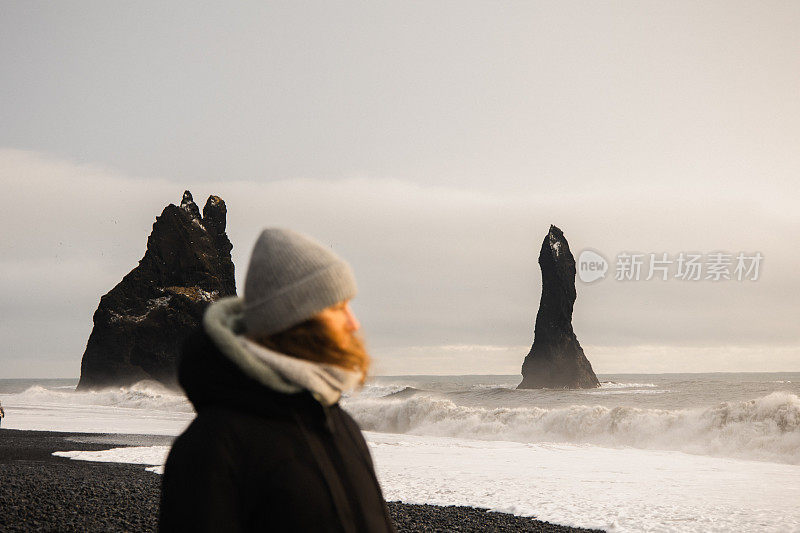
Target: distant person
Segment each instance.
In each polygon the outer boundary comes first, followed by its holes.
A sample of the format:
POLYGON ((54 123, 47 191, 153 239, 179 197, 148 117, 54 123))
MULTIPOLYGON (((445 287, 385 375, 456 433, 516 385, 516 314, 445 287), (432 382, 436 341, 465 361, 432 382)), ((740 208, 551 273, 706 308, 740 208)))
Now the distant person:
POLYGON ((2 419, 3 419, 5 415, 2 405, 1 401, 0 403, 0 427, 2 424, 2 419))
POLYGON ((163 478, 160 523, 160 531, 215 531, 381 532, 394 531, 368 449, 358 425, 338 404, 341 393, 364 383, 370 360, 357 333, 360 326, 348 303, 356 295, 356 283, 349 265, 321 244, 304 235, 285 229, 265 229, 256 241, 246 275, 244 297, 226 297, 211 304, 203 315, 202 328, 184 343, 178 379, 198 413, 191 425, 177 438, 168 457, 163 478))

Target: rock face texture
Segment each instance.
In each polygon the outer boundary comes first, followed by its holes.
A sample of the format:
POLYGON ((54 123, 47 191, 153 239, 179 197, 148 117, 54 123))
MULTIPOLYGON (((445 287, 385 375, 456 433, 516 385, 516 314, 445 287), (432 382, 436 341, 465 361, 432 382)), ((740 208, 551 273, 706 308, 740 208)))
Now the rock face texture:
POLYGON ((170 387, 176 387, 176 362, 180 346, 191 330, 198 326, 205 308, 212 300, 235 294, 234 266, 231 257, 232 245, 226 234, 226 204, 220 197, 210 196, 204 206, 202 216, 190 192, 185 191, 180 206, 169 204, 156 219, 147 242, 147 249, 139 264, 110 291, 102 297, 93 317, 94 326, 82 359, 79 389, 128 385, 146 379, 158 381, 170 387))
POLYGON ((599 386, 599 382, 574 333, 571 322, 576 294, 575 284, 576 266, 563 232, 551 224, 548 234, 544 239, 538 260, 542 274, 542 294, 536 319, 533 345, 522 366, 522 382, 516 387, 522 389, 543 388, 593 388, 599 386))

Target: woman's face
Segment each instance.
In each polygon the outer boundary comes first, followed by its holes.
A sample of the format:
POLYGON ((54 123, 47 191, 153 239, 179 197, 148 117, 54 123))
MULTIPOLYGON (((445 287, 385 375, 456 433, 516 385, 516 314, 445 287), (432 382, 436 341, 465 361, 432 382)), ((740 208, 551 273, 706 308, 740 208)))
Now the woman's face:
POLYGON ((345 301, 325 309, 316 316, 323 321, 333 332, 340 333, 347 333, 348 336, 354 333, 360 329, 360 324, 349 305, 349 301, 345 301))

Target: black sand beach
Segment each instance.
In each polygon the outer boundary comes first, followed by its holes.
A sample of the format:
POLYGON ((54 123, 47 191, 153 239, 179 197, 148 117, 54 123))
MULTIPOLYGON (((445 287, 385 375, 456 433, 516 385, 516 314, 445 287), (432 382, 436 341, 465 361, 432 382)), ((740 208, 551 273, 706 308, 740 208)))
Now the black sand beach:
MULTIPOLYGON (((173 437, 133 435, 65 433, 0 429, 0 531, 156 531, 161 476, 147 471, 143 465, 78 461, 52 456, 53 451, 82 450, 101 450, 115 447, 169 445, 173 437)), ((588 531, 468 507, 417 505, 388 502, 392 516, 399 532, 443 532, 448 531, 471 532, 498 531, 563 532, 588 531)))

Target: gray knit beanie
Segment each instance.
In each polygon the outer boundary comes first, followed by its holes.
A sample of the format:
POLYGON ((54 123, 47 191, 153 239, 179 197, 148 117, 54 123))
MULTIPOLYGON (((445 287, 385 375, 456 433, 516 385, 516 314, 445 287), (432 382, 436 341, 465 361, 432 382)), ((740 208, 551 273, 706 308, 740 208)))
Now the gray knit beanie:
POLYGON ((282 331, 302 322, 328 307, 354 297, 357 291, 354 275, 349 265, 330 250, 310 237, 288 229, 268 228, 262 231, 255 244, 245 278, 244 301, 244 320, 247 333, 253 335, 268 335, 282 331))

